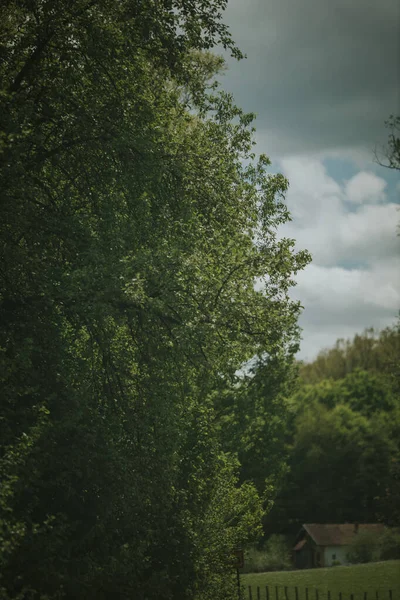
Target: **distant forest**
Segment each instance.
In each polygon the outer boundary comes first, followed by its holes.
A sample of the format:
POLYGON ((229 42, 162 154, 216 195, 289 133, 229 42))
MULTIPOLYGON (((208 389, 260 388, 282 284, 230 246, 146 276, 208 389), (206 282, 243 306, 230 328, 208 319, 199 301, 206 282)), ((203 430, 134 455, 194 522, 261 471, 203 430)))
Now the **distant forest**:
POLYGON ((300 364, 296 391, 289 399, 286 435, 287 469, 283 477, 273 508, 266 518, 264 524, 266 534, 291 532, 302 522, 375 522, 382 521, 388 525, 400 525, 400 423, 400 328, 397 324, 378 333, 370 328, 350 341, 338 340, 333 348, 320 353, 313 362, 300 364))

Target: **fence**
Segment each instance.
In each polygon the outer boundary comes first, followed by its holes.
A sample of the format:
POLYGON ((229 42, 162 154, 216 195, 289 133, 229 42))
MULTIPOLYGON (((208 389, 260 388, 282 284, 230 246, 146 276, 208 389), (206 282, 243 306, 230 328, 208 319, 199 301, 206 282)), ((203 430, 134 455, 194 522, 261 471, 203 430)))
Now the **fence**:
POLYGON ((267 586, 262 588, 251 586, 247 588, 246 600, 397 600, 390 589, 386 590, 367 591, 355 593, 341 592, 332 592, 328 590, 321 591, 317 589, 305 587, 306 588, 282 586, 267 586))

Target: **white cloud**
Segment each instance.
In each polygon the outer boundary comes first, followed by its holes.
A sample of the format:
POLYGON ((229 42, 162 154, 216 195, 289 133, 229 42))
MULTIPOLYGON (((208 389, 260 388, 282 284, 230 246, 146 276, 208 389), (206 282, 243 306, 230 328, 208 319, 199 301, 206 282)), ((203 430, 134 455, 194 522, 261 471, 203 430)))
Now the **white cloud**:
POLYGON ((371 270, 348 270, 341 268, 310 265, 297 277, 298 284, 292 293, 293 297, 300 300, 305 308, 300 320, 303 331, 303 341, 299 357, 308 360, 312 360, 321 349, 333 346, 337 338, 349 338, 362 331, 367 327, 373 326, 379 329, 393 324, 400 306, 400 287, 399 283, 400 259, 395 259, 389 262, 377 263, 371 270))
POLYGON ((288 177, 290 185, 286 200, 295 221, 295 228, 305 228, 310 227, 314 228, 330 215, 335 215, 341 211, 342 193, 340 186, 328 175, 324 166, 319 160, 306 157, 292 157, 281 160, 282 172, 288 177))
POLYGON ((357 204, 367 203, 371 202, 374 203, 383 201, 386 197, 384 192, 387 185, 386 181, 372 173, 364 171, 358 173, 346 183, 345 190, 346 198, 351 202, 357 204))
POLYGON ((385 180, 362 170, 342 185, 330 177, 322 161, 309 157, 289 157, 281 160, 281 169, 290 181, 287 203, 293 218, 292 222, 282 227, 280 232, 282 236, 294 238, 298 249, 307 248, 312 254, 314 262, 296 276, 297 285, 292 292, 293 298, 300 301, 305 308, 300 320, 304 335, 299 357, 311 361, 322 348, 332 346, 338 338, 348 338, 370 326, 381 328, 393 324, 400 307, 400 239, 397 235, 396 225, 400 218, 397 205, 384 201, 385 180), (359 201, 349 204, 351 194, 359 201))
POLYGON ((392 203, 378 204, 354 204, 354 212, 349 212, 347 205, 349 183, 353 182, 350 188, 367 197, 365 186, 366 176, 373 182, 375 202, 380 202, 386 182, 372 174, 360 172, 344 185, 337 183, 327 172, 322 162, 314 158, 292 157, 281 161, 282 172, 289 178, 290 186, 287 196, 287 204, 292 213, 293 221, 281 228, 281 235, 295 239, 297 248, 307 248, 312 254, 314 264, 327 266, 364 264, 369 266, 379 259, 398 255, 400 251, 400 240, 396 235, 396 223, 399 218, 398 206, 392 203))
POLYGON ((378 263, 371 269, 348 269, 337 267, 325 267, 311 264, 297 276, 297 285, 294 292, 296 299, 302 299, 307 305, 307 310, 319 310, 329 315, 329 321, 337 322, 338 315, 342 323, 344 310, 350 311, 345 319, 353 323, 359 320, 356 314, 351 314, 352 310, 362 311, 366 309, 377 310, 383 312, 395 313, 400 305, 400 286, 398 280, 398 276, 400 268, 400 260, 394 259, 388 263, 378 263))
POLYGON ((353 260, 366 261, 370 263, 382 257, 388 257, 397 255, 400 249, 399 239, 396 235, 396 221, 398 218, 398 206, 391 203, 383 205, 372 205, 363 207, 355 213, 350 213, 340 218, 338 242, 341 244, 338 252, 336 253, 337 257, 343 259, 351 253, 353 260))

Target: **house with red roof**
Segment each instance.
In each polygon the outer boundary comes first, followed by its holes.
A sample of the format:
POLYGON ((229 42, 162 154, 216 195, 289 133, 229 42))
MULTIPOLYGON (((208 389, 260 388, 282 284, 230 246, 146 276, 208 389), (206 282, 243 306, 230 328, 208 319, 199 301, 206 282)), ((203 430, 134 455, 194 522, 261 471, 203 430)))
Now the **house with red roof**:
POLYGON ((303 568, 326 567, 339 563, 343 565, 348 564, 347 555, 354 537, 360 532, 367 531, 372 534, 380 535, 384 530, 384 524, 356 524, 347 523, 343 524, 303 524, 296 538, 296 543, 293 549, 293 557, 294 563, 297 568, 303 568))

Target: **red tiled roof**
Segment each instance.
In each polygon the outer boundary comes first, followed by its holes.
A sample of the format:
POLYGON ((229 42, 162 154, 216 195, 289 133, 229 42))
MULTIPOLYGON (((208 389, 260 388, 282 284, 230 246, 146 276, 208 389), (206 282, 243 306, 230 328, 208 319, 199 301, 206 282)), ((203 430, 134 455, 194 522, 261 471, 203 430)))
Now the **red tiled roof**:
MULTIPOLYGON (((345 524, 304 524, 303 527, 317 545, 323 546, 340 545, 349 545, 356 534, 356 524, 347 523, 345 524)), ((379 534, 384 530, 384 524, 358 524, 358 532, 368 531, 372 533, 379 534)))

